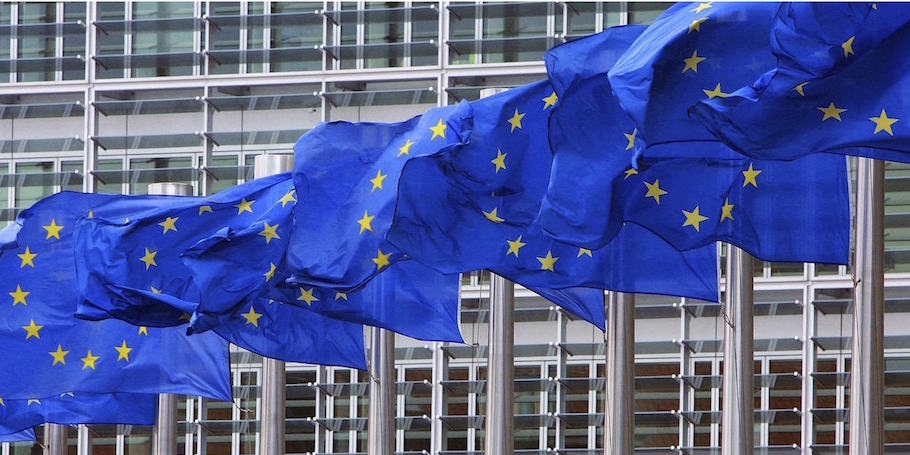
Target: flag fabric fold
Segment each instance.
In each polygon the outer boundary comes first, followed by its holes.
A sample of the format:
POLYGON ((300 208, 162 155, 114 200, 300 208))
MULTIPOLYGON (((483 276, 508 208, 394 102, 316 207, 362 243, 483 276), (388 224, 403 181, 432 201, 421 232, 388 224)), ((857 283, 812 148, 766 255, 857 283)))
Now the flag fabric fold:
MULTIPOLYGON (((122 196, 62 192, 46 198, 20 213, 15 223, 7 227, 2 238, 15 240, 0 245, 0 268, 6 271, 0 281, 8 299, 0 332, 0 343, 9 348, 5 359, 11 367, 0 371, 4 399, 23 399, 52 396, 64 390, 76 393, 171 393, 200 395, 229 402, 231 395, 227 344, 216 335, 188 338, 182 329, 160 329, 133 326, 120 321, 84 321, 73 317, 80 296, 77 285, 73 240, 74 226, 79 218, 93 215, 93 209, 122 196)), ((111 212, 120 218, 144 207, 144 200, 127 211, 111 212)))
POLYGON ((113 424, 150 425, 154 424, 157 404, 157 395, 136 393, 78 393, 66 392, 47 397, 3 400, 0 406, 0 434, 13 438, 22 437, 14 440, 30 440, 24 432, 30 431, 33 427, 46 423, 52 423, 64 425, 89 424, 113 424))

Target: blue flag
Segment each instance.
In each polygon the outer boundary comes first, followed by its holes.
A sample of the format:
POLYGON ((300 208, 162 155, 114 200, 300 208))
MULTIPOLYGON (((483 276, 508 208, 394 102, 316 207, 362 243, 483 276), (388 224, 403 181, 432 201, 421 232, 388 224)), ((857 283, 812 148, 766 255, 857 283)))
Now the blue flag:
POLYGON ((398 123, 358 123, 338 122, 324 123, 303 135, 295 145, 294 183, 300 199, 307 202, 295 207, 295 226, 287 256, 292 281, 303 284, 343 290, 354 289, 394 263, 404 259, 403 253, 385 240, 383 234, 391 223, 397 195, 398 180, 406 163, 411 159, 457 146, 465 141, 471 127, 471 110, 466 102, 454 106, 432 109, 420 116, 398 123))
POLYGON ((0 245, 0 270, 5 270, 0 283, 8 299, 3 319, 6 323, 0 330, 0 344, 7 347, 6 360, 11 367, 0 372, 4 398, 10 399, 54 396, 62 391, 104 393, 124 392, 143 393, 162 392, 205 396, 226 401, 231 399, 228 345, 217 336, 188 338, 180 329, 155 329, 133 326, 120 321, 88 322, 73 317, 79 299, 73 244, 74 225, 79 217, 92 216, 93 209, 120 196, 63 192, 44 199, 22 212, 0 237, 8 240, 0 245))
POLYGON ((724 148, 708 152, 698 149, 692 142, 717 140, 708 130, 688 117, 688 108, 701 99, 725 98, 731 92, 752 82, 760 75, 774 66, 769 40, 770 25, 779 7, 779 3, 725 2, 676 3, 647 27, 609 71, 608 76, 613 92, 635 125, 634 151, 640 154, 645 148, 669 142, 689 142, 691 147, 674 148, 671 152, 719 158, 718 154, 729 152, 724 148))
MULTIPOLYGON (((771 261, 805 261, 846 264, 849 250, 849 203, 845 159, 837 156, 820 156, 784 163, 750 160, 717 141, 671 142, 648 147, 636 170, 629 165, 640 139, 634 123, 620 110, 618 101, 611 94, 611 81, 603 78, 621 48, 638 30, 622 27, 557 47, 547 54, 548 73, 561 100, 551 115, 550 141, 555 153, 550 186, 541 210, 540 222, 548 234, 568 242, 595 247, 610 241, 617 228, 616 218, 648 228, 679 250, 685 250, 724 241, 736 244, 759 258, 771 261)), ((703 33, 711 22, 706 22, 691 34, 703 33)), ((698 127, 694 120, 675 119, 698 127)), ((677 14, 691 10, 676 8, 677 14)))
POLYGON ((793 3, 782 7, 771 29, 772 43, 778 65, 751 85, 734 92, 728 98, 705 100, 695 105, 692 110, 711 132, 737 151, 758 158, 790 159, 810 153, 825 152, 862 156, 910 163, 910 128, 906 127, 910 101, 910 58, 905 51, 910 42, 910 8, 901 3, 820 5, 793 3))
POLYGON ((232 343, 265 356, 290 361, 365 368, 362 326, 283 306, 254 291, 274 275, 264 260, 272 254, 283 254, 285 246, 279 239, 288 237, 293 221, 290 216, 296 200, 290 174, 283 174, 253 181, 205 198, 187 197, 148 197, 153 207, 131 214, 129 223, 109 215, 114 208, 129 201, 119 201, 95 209, 93 218, 80 220, 76 226, 77 268, 84 279, 79 281, 87 300, 78 313, 83 317, 103 319, 111 316, 137 325, 174 326, 188 322, 199 308, 229 300, 232 304, 223 307, 216 320, 210 320, 204 325, 232 343), (252 274, 234 269, 220 270, 216 280, 198 282, 186 260, 192 258, 192 253, 235 232, 250 232, 255 242, 229 252, 237 261, 253 263, 252 274))
POLYGON ((0 442, 11 442, 9 443, 36 441, 35 435, 33 429, 29 428, 29 429, 20 431, 13 433, 4 434, 0 434, 0 442))
MULTIPOLYGON (((255 305, 242 303, 251 296, 268 297, 280 311, 301 313, 310 320, 298 329, 284 331, 313 335, 313 343, 341 343, 342 339, 320 330, 340 325, 354 326, 362 334, 361 324, 381 327, 415 338, 434 341, 462 341, 458 321, 458 276, 444 275, 412 261, 397 262, 358 289, 351 291, 335 290, 306 285, 285 285, 288 274, 285 258, 294 225, 292 205, 275 204, 262 218, 275 227, 266 245, 262 222, 254 223, 245 228, 234 230, 220 230, 211 237, 202 240, 184 253, 183 258, 198 288, 221 291, 205 293, 202 297, 191 324, 197 331, 219 326, 226 316, 242 311, 241 315, 249 321, 257 318, 255 305)), ((359 359, 363 360, 362 341, 358 345, 359 359)))
POLYGON ((0 434, 12 436, 17 433, 45 423, 53 423, 65 425, 86 424, 115 424, 152 425, 155 419, 157 400, 156 394, 119 393, 79 393, 67 392, 42 398, 0 400, 0 434))
MULTIPOLYGON (((710 300, 717 299, 716 256, 713 246, 695 251, 680 253, 646 230, 636 226, 628 226, 619 237, 604 248, 592 250, 555 242, 543 234, 534 222, 549 179, 552 156, 547 138, 547 117, 558 99, 549 82, 541 81, 473 102, 474 124, 468 144, 436 155, 412 160, 406 168, 399 185, 399 202, 389 239, 412 257, 446 272, 464 271, 485 268, 527 286, 549 288, 590 287, 620 291, 679 295, 710 300)), ((590 305, 603 309, 601 292, 590 305)))

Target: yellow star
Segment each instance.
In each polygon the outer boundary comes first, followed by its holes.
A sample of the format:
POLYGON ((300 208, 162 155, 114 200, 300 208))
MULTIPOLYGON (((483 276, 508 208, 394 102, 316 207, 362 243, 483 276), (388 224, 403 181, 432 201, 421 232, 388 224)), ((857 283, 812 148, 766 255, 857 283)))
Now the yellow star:
POLYGON ((26 326, 21 327, 27 332, 26 339, 33 337, 40 339, 39 331, 45 326, 41 325, 36 325, 34 320, 30 320, 30 324, 26 326))
POLYGON ((637 175, 638 173, 637 169, 632 168, 627 169, 624 174, 624 179, 627 179, 633 175, 637 175))
POLYGON ((138 335, 144 335, 148 336, 148 328, 145 326, 139 326, 138 331, 138 335))
POLYGON ((390 264, 389 260, 391 253, 384 254, 379 248, 378 252, 376 257, 371 260, 376 264, 377 272, 390 264))
POLYGON ((699 231, 700 223, 708 219, 708 217, 702 216, 699 212, 699 206, 696 206, 693 211, 690 212, 683 210, 682 211, 686 219, 682 227, 689 226, 693 226, 696 231, 699 231))
POLYGON ((833 102, 830 102, 827 107, 818 107, 817 109, 823 113, 822 122, 830 118, 833 118, 839 121, 841 121, 840 113, 845 112, 846 109, 837 108, 833 102))
POLYGON ((39 399, 28 399, 27 402, 27 406, 32 406, 30 405, 35 404, 40 405, 41 404, 39 399))
POLYGON ((16 255, 21 259, 20 268, 24 268, 27 264, 33 268, 36 267, 35 266, 33 261, 38 254, 32 253, 27 245, 24 252, 16 255))
POLYGON ((295 190, 293 189, 289 190, 286 194, 282 196, 279 201, 281 202, 283 208, 284 207, 289 203, 297 201, 295 197, 294 198, 295 190))
POLYGON ((526 245, 526 243, 522 242, 522 237, 520 234, 517 239, 513 240, 507 240, 508 248, 507 255, 512 254, 517 257, 519 256, 519 252, 520 248, 526 245))
POLYGON ((198 208, 198 215, 202 215, 204 213, 213 213, 212 207, 209 205, 203 205, 198 208))
POLYGON ((578 252, 577 257, 582 257, 580 256, 586 255, 589 257, 593 257, 593 255, 591 250, 586 248, 579 248, 578 252))
POLYGON ((57 225, 54 218, 52 218, 50 225, 42 226, 42 227, 46 232, 46 240, 52 238, 60 239, 60 231, 65 227, 61 225, 57 225))
POLYGON ((188 313, 187 312, 183 312, 178 319, 178 320, 183 321, 187 321, 187 322, 191 321, 192 316, 188 313))
POLYGON ((50 351, 49 353, 53 358, 53 362, 52 367, 59 363, 65 365, 65 356, 71 351, 63 350, 61 345, 59 343, 56 351, 50 351))
POLYGON ((158 224, 160 226, 163 228, 163 235, 167 233, 168 231, 172 230, 177 232, 176 226, 175 224, 179 217, 167 217, 164 221, 158 224))
POLYGON ((258 321, 260 317, 261 319, 262 314, 256 313, 252 305, 247 313, 241 313, 246 322, 246 324, 250 324, 258 328, 258 321))
POLYGON ((654 183, 649 183, 646 181, 643 182, 648 189, 645 197, 651 197, 655 200, 657 204, 660 204, 660 196, 667 194, 667 192, 659 187, 659 180, 655 179, 654 183))
POLYGON ((749 167, 746 171, 742 171, 743 177, 744 175, 744 179, 743 188, 750 184, 757 189, 757 183, 756 178, 762 171, 753 169, 753 164, 750 162, 749 167))
POLYGON ((691 12, 698 13, 702 12, 704 10, 712 7, 711 2, 703 2, 696 6, 693 10, 692 8, 691 12))
POLYGON ((482 212, 487 219, 495 223, 500 223, 504 222, 504 219, 499 217, 497 213, 498 208, 494 207, 491 211, 487 212, 486 211, 482 211, 482 212))
POLYGON ((151 251, 147 248, 145 248, 145 255, 140 259, 145 265, 147 270, 152 266, 157 266, 155 259, 156 254, 157 256, 157 251, 151 251))
POLYGON ((270 262, 270 267, 269 271, 264 274, 265 278, 266 283, 267 282, 273 277, 276 270, 276 268, 275 264, 270 262))
POLYGON ((396 157, 399 157, 403 155, 409 156, 409 152, 410 148, 413 144, 413 142, 409 139, 407 139, 405 143, 402 147, 399 148, 399 151, 396 157))
POLYGON ((336 301, 340 299, 342 299, 346 301, 348 300, 347 294, 342 292, 336 292, 334 299, 336 301))
POLYGON ((684 59, 684 67, 682 71, 684 73, 689 70, 697 73, 697 65, 707 59, 697 55, 697 50, 693 51, 693 52, 691 57, 684 59))
POLYGON ((281 239, 277 233, 277 229, 280 224, 270 225, 266 222, 264 222, 264 227, 262 231, 257 234, 264 237, 267 245, 269 244, 272 239, 281 239))
POLYGON ((637 128, 635 128, 631 134, 627 133, 623 133, 628 142, 626 147, 625 150, 630 150, 634 147, 635 141, 637 134, 637 128))
POLYGON ((255 200, 247 201, 244 197, 241 202, 234 206, 238 209, 238 216, 244 212, 254 213, 253 212, 251 207, 255 200))
POLYGON ((2 398, 1 396, 0 399, 0 405, 4 406, 5 408, 5 403, 2 398))
POLYGON ((544 103, 543 110, 545 110, 550 107, 555 105, 558 99, 558 97, 555 91, 553 91, 552 94, 542 99, 544 103))
POLYGON ((553 257, 551 251, 548 250, 546 257, 537 257, 537 259, 541 264, 541 270, 548 270, 555 273, 554 266, 559 257, 553 257))
POLYGON ((161 290, 153 286, 150 286, 150 289, 153 294, 161 294, 161 290))
POLYGON ((382 185, 384 180, 388 175, 381 174, 381 170, 377 170, 377 174, 374 178, 369 180, 372 184, 371 193, 377 189, 383 189, 382 185))
POLYGON ((89 210, 87 217, 89 219, 90 219, 94 218, 93 211, 91 210, 89 210))
POLYGON ((100 356, 93 356, 90 349, 85 357, 81 358, 83 365, 82 370, 89 368, 95 370, 95 365, 96 361, 100 359, 100 356))
POLYGON ((14 306, 19 303, 22 303, 23 305, 27 305, 26 298, 30 293, 29 291, 23 291, 18 283, 15 292, 9 292, 9 295, 14 298, 13 305, 14 306))
POLYGON ((886 131, 889 135, 893 136, 893 132, 891 126, 900 119, 894 118, 889 118, 883 108, 879 117, 870 117, 869 120, 874 122, 876 126, 873 134, 877 134, 881 131, 886 131))
POLYGON ((808 82, 804 82, 800 84, 799 84, 792 89, 802 96, 805 96, 804 90, 804 86, 808 84, 808 82))
POLYGON ((125 339, 124 338, 121 345, 114 348, 118 353, 117 361, 126 360, 126 362, 129 362, 129 353, 134 349, 127 346, 125 339))
POLYGON ((519 113, 518 109, 516 108, 512 117, 507 121, 511 126, 510 132, 513 132, 517 128, 522 128, 521 122, 526 113, 519 113))
POLYGON ((297 298, 298 301, 304 301, 308 305, 312 305, 312 303, 320 300, 313 294, 314 288, 306 289, 299 287, 300 294, 297 298))
POLYGON ((445 139, 445 133, 447 126, 440 118, 437 124, 430 128, 433 133, 431 139, 432 140, 438 137, 445 139))
POLYGON ((496 158, 490 161, 495 165, 495 172, 497 173, 501 170, 506 170, 505 159, 508 153, 504 154, 498 148, 496 158))
POLYGON ((721 85, 722 84, 718 83, 713 90, 702 89, 703 91, 708 98, 708 99, 712 99, 716 97, 726 98, 730 94, 724 93, 721 89, 721 85))
POLYGON ((841 46, 843 49, 845 59, 846 58, 850 55, 854 54, 853 47, 852 47, 855 37, 856 36, 852 36, 846 40, 841 46))
POLYGON ((700 31, 700 25, 708 19, 708 16, 693 20, 688 27, 688 31, 687 34, 691 33, 694 31, 700 31))
POLYGON ((725 198, 724 206, 723 204, 722 209, 722 213, 720 221, 722 222, 726 219, 730 219, 731 221, 735 218, 732 217, 732 210, 735 206, 729 203, 728 198, 725 198))
POLYGON ((372 232, 371 223, 375 216, 369 214, 366 209, 362 218, 357 220, 360 227, 359 233, 362 234, 365 230, 372 232))

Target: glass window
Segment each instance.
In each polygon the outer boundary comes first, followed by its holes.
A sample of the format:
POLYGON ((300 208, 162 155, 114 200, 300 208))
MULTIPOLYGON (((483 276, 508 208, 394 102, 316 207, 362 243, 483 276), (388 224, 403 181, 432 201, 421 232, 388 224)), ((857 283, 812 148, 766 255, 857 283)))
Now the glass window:
POLYGON ((152 433, 152 426, 145 426, 123 425, 124 442, 124 455, 146 455, 151 453, 152 445, 151 439, 152 433))
POLYGON ((192 184, 191 180, 186 178, 186 170, 192 166, 192 160, 189 156, 185 158, 143 158, 130 160, 130 169, 134 171, 139 171, 138 182, 130 185, 130 194, 148 194, 148 183, 161 183, 165 182, 174 183, 183 183, 192 184), (170 169, 174 171, 167 171, 170 169))
MULTIPOLYGON (((40 199, 54 193, 54 187, 50 179, 45 179, 25 179, 24 184, 16 188, 16 193, 15 206, 23 209, 29 207, 40 199)), ((49 174, 54 172, 54 162, 40 162, 38 163, 20 163, 16 164, 16 173, 20 175, 42 173, 49 174)))
MULTIPOLYGON (((323 16, 316 11, 323 9, 323 2, 276 2, 271 4, 272 14, 278 14, 293 17, 293 20, 285 20, 271 27, 270 47, 275 49, 284 48, 310 49, 323 44, 323 16)), ((305 53, 272 54, 270 62, 270 71, 274 72, 295 71, 310 71, 322 69, 322 53, 309 52, 305 53), (277 56, 287 54, 287 58, 277 56)))
MULTIPOLYGON (((96 39, 97 53, 100 55, 121 55, 125 53, 125 33, 112 29, 107 31, 102 24, 100 27, 93 27, 96 34, 96 39)), ((125 2, 100 2, 96 4, 98 21, 121 21, 125 19, 125 2)), ((123 78, 125 73, 121 66, 114 66, 108 67, 96 62, 96 76, 101 79, 114 78, 123 78)))
MULTIPOLYGON (((177 29, 167 29, 163 26, 150 30, 140 30, 133 32, 132 49, 132 54, 175 54, 170 56, 163 56, 152 64, 134 65, 132 69, 133 77, 144 77, 189 75, 193 74, 193 57, 188 55, 180 56, 176 54, 186 54, 194 52, 194 28, 190 23, 174 22, 185 26, 177 29)), ((168 19, 188 18, 194 16, 193 2, 135 2, 133 6, 133 20, 168 19)))
POLYGON ((61 164, 61 190, 70 191, 82 191, 83 185, 83 161, 63 161, 61 164))
POLYGON ((596 32, 596 12, 599 4, 591 2, 570 2, 566 4, 566 25, 567 29, 564 32, 569 39, 592 34, 596 32))
MULTIPOLYGON (((63 34, 63 56, 85 56, 85 34, 80 30, 79 32, 67 33, 63 34)), ((72 23, 77 21, 86 22, 86 5, 78 2, 64 2, 63 6, 64 10, 64 22, 68 23, 72 23)), ((85 78, 85 74, 84 65, 74 69, 63 69, 63 80, 79 80, 85 78)))
POLYGON ((650 24, 667 9, 674 4, 672 2, 630 2, 626 3, 628 10, 628 24, 650 24))
POLYGON ((483 62, 488 63, 529 61, 540 60, 547 48, 553 44, 552 40, 547 36, 547 27, 549 16, 553 11, 555 4, 551 3, 514 3, 487 6, 483 7, 483 62))
POLYGON ((907 221, 910 217, 910 164, 890 162, 885 162, 886 176, 885 219, 885 272, 910 272, 910 225, 907 221))
MULTIPOLYGON (((56 36, 52 33, 47 34, 27 34, 18 36, 18 58, 26 59, 33 58, 52 58, 56 56, 56 36)), ((56 22, 56 3, 39 3, 19 3, 19 24, 39 24, 56 22)), ((47 69, 36 71, 19 71, 17 79, 21 82, 44 81, 55 80, 53 66, 52 64, 47 69)))
POLYGON ((449 45, 449 54, 450 64, 470 64, 477 63, 476 58, 476 48, 473 43, 475 36, 475 26, 476 12, 478 7, 472 2, 452 2, 449 6, 449 40, 460 43, 453 46, 449 45))

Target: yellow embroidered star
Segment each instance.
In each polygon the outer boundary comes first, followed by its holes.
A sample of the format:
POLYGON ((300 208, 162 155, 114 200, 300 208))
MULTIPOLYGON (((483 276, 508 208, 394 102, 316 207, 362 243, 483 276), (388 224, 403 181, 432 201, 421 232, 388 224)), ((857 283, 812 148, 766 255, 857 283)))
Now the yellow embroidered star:
POLYGON ((29 247, 27 245, 24 252, 16 255, 21 259, 20 268, 24 268, 27 265, 33 268, 35 267, 34 262, 33 262, 37 255, 37 254, 31 252, 29 247))
POLYGON ((520 235, 514 240, 507 240, 508 248, 506 255, 512 254, 516 257, 518 257, 520 248, 521 248, 527 244, 522 241, 522 236, 520 235))
POLYGON ((700 25, 708 19, 707 15, 706 17, 695 19, 691 22, 688 28, 687 34, 689 34, 693 32, 694 31, 700 31, 700 25))
POLYGON ((403 155, 409 156, 409 152, 410 148, 413 144, 413 142, 409 139, 407 139, 405 143, 401 148, 400 146, 398 153, 395 157, 399 157, 403 155))
POLYGON ((286 193, 286 194, 282 196, 279 201, 281 202, 283 208, 284 207, 289 203, 297 201, 294 195, 295 195, 295 191, 296 190, 292 189, 291 190, 286 193))
POLYGON ((520 129, 522 126, 521 122, 523 118, 526 114, 524 113, 520 113, 517 108, 516 108, 512 117, 507 120, 511 127, 509 132, 513 132, 516 128, 520 129))
POLYGON ((847 109, 837 108, 833 102, 830 102, 827 107, 818 107, 817 109, 823 113, 822 122, 830 118, 833 118, 839 121, 841 121, 840 113, 847 111, 845 110, 847 109))
POLYGON ((280 239, 280 237, 277 233, 277 229, 280 224, 270 225, 266 222, 264 222, 264 227, 262 231, 258 233, 258 235, 264 237, 267 245, 269 244, 272 239, 280 239))
POLYGON ((241 202, 235 205, 238 210, 238 215, 239 215, 245 212, 253 213, 252 208, 252 204, 256 201, 254 200, 248 201, 244 198, 242 198, 241 202))
POLYGON ((203 205, 198 207, 198 215, 202 215, 204 213, 213 213, 213 208, 209 205, 203 205))
POLYGON ((36 325, 34 320, 30 320, 30 324, 26 326, 22 326, 22 329, 26 331, 26 339, 29 339, 33 337, 40 339, 39 331, 45 326, 41 325, 36 325))
POLYGON ((729 94, 722 91, 720 82, 719 84, 718 82, 714 89, 712 90, 703 89, 703 91, 708 98, 708 99, 712 99, 718 97, 725 98, 729 96, 729 94))
POLYGON ((431 141, 438 137, 445 139, 445 134, 447 126, 440 118, 437 124, 430 128, 432 132, 431 141))
POLYGON ((692 212, 682 210, 682 211, 686 219, 682 227, 691 226, 697 231, 701 230, 700 229, 700 223, 708 219, 708 217, 702 216, 699 212, 699 206, 696 206, 692 212))
POLYGON ((759 170, 755 170, 750 162, 748 170, 742 171, 744 178, 743 188, 748 185, 752 185, 753 187, 757 188, 757 184, 756 177, 763 171, 759 170))
POLYGON ((585 248, 579 248, 579 250, 577 256, 578 257, 584 256, 593 257, 592 250, 585 248))
POLYGON ((805 96, 804 89, 804 88, 808 83, 809 82, 804 82, 795 86, 793 89, 795 91, 801 96, 805 96))
POLYGON ((875 129, 873 133, 874 134, 884 131, 893 137, 893 132, 891 126, 900 120, 896 118, 889 118, 886 113, 884 107, 881 112, 880 116, 876 117, 870 117, 869 120, 875 123, 875 129))
POLYGON ((505 159, 508 153, 502 153, 500 149, 497 149, 497 157, 490 161, 495 165, 495 172, 497 173, 501 170, 505 170, 506 168, 505 159))
POLYGON ((624 172, 624 180, 627 179, 633 175, 637 175, 638 173, 638 171, 637 170, 633 168, 630 168, 624 172))
POLYGON ((725 198, 724 206, 723 204, 722 208, 722 212, 720 221, 722 222, 726 219, 733 220, 732 211, 735 206, 732 204, 730 204, 728 198, 725 198))
POLYGON ((697 73, 698 69, 697 67, 699 63, 703 62, 706 58, 698 55, 696 50, 692 52, 692 56, 684 59, 684 67, 682 70, 683 73, 690 70, 697 73))
POLYGON ((646 181, 643 182, 648 189, 645 196, 646 198, 650 197, 654 199, 657 204, 660 204, 660 196, 667 194, 669 193, 659 187, 659 179, 655 179, 654 183, 649 183, 646 181))
POLYGON ((151 251, 147 248, 145 248, 145 255, 139 259, 145 264, 147 270, 152 266, 158 266, 155 260, 156 254, 157 256, 157 251, 151 251))
POLYGON ((13 297, 13 306, 17 305, 18 303, 22 303, 23 305, 27 305, 26 298, 30 293, 29 291, 23 291, 19 284, 17 284, 16 290, 12 292, 9 292, 9 296, 13 297))
POLYGON ((691 10, 691 12, 698 13, 702 12, 706 9, 711 8, 713 2, 703 2, 701 3, 691 10))
POLYGON ((118 356, 117 361, 124 360, 128 363, 129 361, 129 355, 133 348, 128 347, 127 342, 126 344, 125 338, 120 346, 115 346, 114 349, 118 352, 118 356))
POLYGON ((381 170, 377 170, 377 174, 374 178, 369 180, 372 185, 371 192, 372 192, 378 189, 383 189, 383 182, 388 175, 382 175, 381 170))
POLYGON ((547 270, 553 272, 555 272, 554 266, 559 257, 553 257, 551 251, 548 250, 546 257, 537 257, 537 259, 541 265, 541 270, 547 270))
POLYGON ((845 59, 846 58, 850 55, 854 54, 853 45, 853 41, 854 43, 855 36, 852 36, 846 40, 841 46, 843 50, 844 54, 845 59))
POLYGON ((504 219, 498 216, 497 211, 498 210, 495 206, 491 211, 487 212, 486 211, 482 211, 482 212, 487 219, 495 223, 500 223, 504 222, 504 219))
POLYGON ((167 217, 164 221, 158 224, 160 226, 163 228, 163 235, 167 233, 168 231, 172 230, 177 232, 176 226, 176 222, 180 217, 167 217))
POLYGON ((384 253, 379 249, 376 257, 372 259, 377 268, 377 272, 378 271, 385 267, 391 264, 389 260, 391 253, 384 253))
POLYGON ((347 301, 348 299, 347 294, 342 292, 336 292, 335 294, 334 301, 343 300, 347 301))
POLYGON ((372 232, 371 222, 375 217, 375 215, 369 215, 365 209, 363 217, 357 220, 360 227, 359 234, 361 234, 365 231, 369 231, 372 232))
POLYGON ((544 103, 543 110, 545 110, 550 107, 554 106, 558 99, 558 97, 555 91, 553 91, 552 94, 542 99, 544 103))
POLYGON ((53 217, 49 225, 41 226, 46 232, 46 241, 53 237, 60 240, 60 231, 65 227, 61 225, 57 225, 55 220, 53 217))
POLYGON ((56 366, 58 363, 65 365, 65 357, 70 351, 62 349, 62 345, 58 344, 57 351, 50 351, 49 354, 53 357, 53 361, 52 366, 56 366))
POLYGON ((306 289, 301 287, 299 288, 300 294, 297 298, 298 301, 304 301, 308 305, 312 305, 312 303, 319 300, 313 293, 315 288, 306 289))
POLYGON ((262 314, 256 313, 252 305, 248 312, 240 314, 242 315, 248 325, 252 325, 258 328, 258 321, 262 316, 262 314))
POLYGON ((82 370, 85 370, 86 368, 90 368, 95 371, 96 365, 96 361, 100 360, 100 356, 96 356, 92 355, 91 350, 88 350, 86 357, 81 358, 83 365, 82 370))
POLYGON ((266 283, 267 282, 273 277, 276 270, 276 268, 275 264, 270 262, 270 266, 269 271, 268 271, 264 274, 265 278, 266 283))
POLYGON ((633 149, 634 145, 635 145, 635 141, 637 134, 637 128, 635 128, 631 134, 629 133, 624 133, 624 135, 628 142, 626 147, 625 150, 627 151, 633 149))

